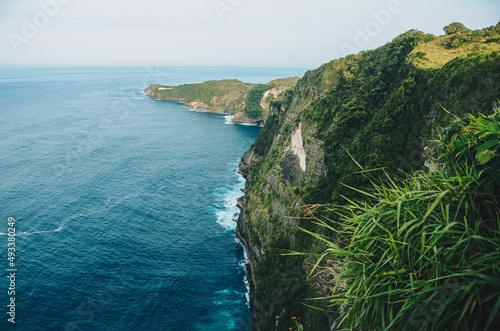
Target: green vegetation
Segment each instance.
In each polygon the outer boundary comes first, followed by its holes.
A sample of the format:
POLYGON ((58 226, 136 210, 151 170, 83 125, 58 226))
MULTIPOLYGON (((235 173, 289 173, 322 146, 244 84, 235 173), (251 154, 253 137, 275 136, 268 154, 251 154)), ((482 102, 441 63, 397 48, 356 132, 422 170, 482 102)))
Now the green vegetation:
POLYGON ((269 85, 256 85, 253 89, 248 92, 245 109, 244 110, 245 114, 250 118, 255 119, 262 118, 263 114, 263 107, 262 109, 261 104, 263 97, 264 93, 269 90, 269 85))
POLYGON ((391 44, 332 65, 332 73, 327 73, 335 83, 335 89, 309 106, 307 110, 301 113, 301 121, 317 125, 319 129, 317 136, 324 144, 328 174, 322 178, 313 191, 303 192, 304 200, 337 202, 344 189, 339 182, 362 187, 368 184, 354 174, 357 167, 344 152, 344 148, 352 152, 355 159, 365 166, 375 168, 383 166, 395 173, 400 169, 407 171, 420 168, 423 162, 423 142, 433 138, 436 128, 444 126, 450 119, 450 115, 440 109, 444 107, 459 117, 469 112, 491 113, 493 100, 500 95, 500 59, 496 52, 484 53, 453 59, 439 70, 420 70, 407 60, 419 43, 424 42, 429 38, 422 33, 412 31, 397 38, 391 44), (350 72, 356 79, 347 80, 343 72, 350 72))
POLYGON ((237 80, 222 80, 220 81, 208 81, 196 84, 186 84, 175 87, 170 87, 171 89, 159 91, 159 94, 166 97, 179 98, 186 98, 189 102, 196 101, 204 102, 209 105, 215 105, 224 104, 213 99, 215 96, 226 95, 229 91, 238 93, 243 93, 247 91, 251 88, 251 85, 243 83, 237 80))
MULTIPOLYGON (((329 62, 317 69, 306 73, 293 90, 282 94, 282 98, 272 104, 281 110, 271 114, 249 153, 253 156, 245 198, 243 228, 255 246, 264 253, 254 258, 258 262, 255 270, 254 311, 267 311, 258 317, 260 325, 278 330, 288 330, 291 316, 300 316, 305 330, 324 330, 328 324, 323 313, 304 306, 301 302, 328 310, 326 302, 307 302, 313 289, 318 297, 331 295, 330 282, 339 271, 332 267, 316 277, 306 277, 305 271, 316 263, 311 257, 293 256, 294 264, 302 267, 296 278, 306 283, 299 290, 291 292, 291 299, 272 309, 266 309, 266 298, 274 291, 288 291, 280 275, 290 269, 291 265, 277 257, 283 249, 321 255, 324 249, 322 242, 304 232, 292 231, 298 227, 331 239, 334 234, 346 236, 343 224, 327 227, 296 219, 301 213, 290 207, 298 207, 301 197, 305 203, 324 203, 343 205, 348 201, 360 201, 375 182, 381 190, 392 190, 390 197, 371 193, 377 199, 409 199, 401 208, 405 221, 425 216, 429 207, 438 201, 425 221, 435 220, 429 228, 422 224, 408 232, 402 231, 398 239, 418 240, 428 247, 439 233, 441 207, 457 208, 458 214, 448 215, 450 223, 462 221, 462 228, 455 224, 449 229, 453 236, 442 236, 443 244, 457 239, 455 231, 462 231, 467 223, 466 234, 486 236, 482 231, 490 225, 485 217, 484 227, 474 228, 473 219, 464 224, 461 213, 473 213, 475 199, 470 191, 461 206, 454 200, 456 192, 443 186, 433 187, 434 176, 441 176, 457 189, 463 189, 447 173, 429 174, 422 172, 410 178, 402 187, 400 182, 416 170, 425 170, 424 163, 439 147, 435 141, 445 126, 456 116, 492 114, 493 105, 500 95, 500 44, 496 40, 499 30, 498 26, 476 31, 455 28, 455 33, 438 38, 413 29, 399 36, 383 47, 329 62), (298 175, 296 181, 290 181, 294 161, 283 162, 290 154, 291 134, 301 124, 303 147, 306 153, 306 171, 298 175), (395 184, 377 182, 359 174, 359 167, 353 159, 368 169, 377 169, 370 176, 388 176, 395 184), (477 37, 454 48, 448 46, 450 40, 463 34, 477 37), (420 197, 412 195, 417 189, 427 192, 420 197), (418 208, 411 210, 414 202, 418 208)), ((381 312, 388 313, 377 327, 397 325, 402 317, 395 317, 406 302, 423 299, 418 293, 431 296, 433 286, 448 286, 452 280, 442 285, 450 276, 433 283, 424 283, 447 273, 439 268, 425 275, 418 270, 432 265, 426 259, 448 258, 458 263, 456 253, 443 257, 449 246, 436 253, 424 247, 422 260, 417 261, 414 254, 407 257, 416 263, 415 270, 373 280, 399 281, 408 277, 421 277, 414 288, 402 288, 413 293, 396 290, 397 297, 382 297, 378 310, 360 314, 361 307, 368 307, 366 301, 359 304, 357 311, 345 319, 345 325, 361 325, 349 318, 360 313, 359 318, 369 318, 381 312), (389 310, 387 304, 403 299, 389 310)), ((480 303, 472 298, 465 317, 456 316, 448 318, 460 320, 462 326, 475 318, 480 303)), ((377 241, 374 250, 391 243, 389 234, 376 227, 377 241)), ((470 179, 468 188, 475 183, 471 173, 457 173, 458 180, 470 179)), ((484 246, 474 246, 473 239, 460 243, 484 253, 484 246)), ((496 303, 489 299, 488 304, 481 306, 481 314, 490 313, 488 309, 496 303)), ((461 285, 473 278, 462 275, 455 280, 461 285)), ((462 170, 480 172, 480 167, 471 164, 462 170)), ((461 297, 449 304, 468 304, 461 297)), ((357 202, 360 208, 368 209, 368 202, 357 202)), ((326 258, 319 267, 336 262, 326 258)), ((474 258, 476 253, 472 251, 463 257, 474 258)), ((490 276, 490 271, 471 269, 490 276)), ((339 249, 348 250, 346 244, 339 244, 339 249)), ((348 226, 348 220, 334 220, 348 226)), ((399 266, 388 271, 407 269, 399 266)), ((415 301, 416 307, 427 303, 415 301)), ((440 314, 443 322, 449 317, 440 314)), ((478 286, 486 283, 477 279, 478 286)), ((367 259, 358 252, 359 259, 367 259)), ((382 266, 391 266, 392 260, 382 266)), ((436 292, 435 299, 443 293, 436 292)), ((394 283, 385 284, 394 288, 394 283)))
POLYGON ((172 99, 183 100, 187 103, 199 102, 204 104, 209 107, 228 109, 232 109, 243 110, 246 94, 254 87, 250 84, 243 83, 237 80, 221 80, 219 81, 210 81, 194 84, 186 84, 175 87, 171 86, 153 85, 148 88, 152 89, 156 96, 165 99, 172 99))
POLYGON ((304 330, 303 326, 300 321, 300 317, 292 317, 292 320, 294 323, 295 324, 293 328, 290 328, 290 330, 304 331, 302 330, 304 330))
POLYGON ((360 169, 374 183, 371 191, 355 190, 364 194, 364 199, 353 201, 342 207, 325 207, 320 211, 316 208, 313 222, 332 231, 334 238, 312 234, 327 244, 328 248, 318 262, 328 258, 342 259, 342 268, 336 283, 338 287, 346 286, 333 295, 329 302, 339 309, 344 329, 424 330, 482 330, 499 329, 500 323, 500 154, 500 114, 489 116, 470 117, 470 124, 466 126, 462 121, 455 121, 445 129, 441 139, 435 145, 441 170, 428 174, 419 170, 402 182, 390 178, 383 181, 370 176, 370 172, 360 169))
POLYGON ((500 23, 495 26, 489 27, 482 30, 471 31, 459 23, 454 23, 444 28, 446 36, 438 38, 433 38, 427 42, 419 44, 412 52, 413 61, 418 67, 427 68, 440 68, 453 59, 460 57, 466 57, 470 54, 476 55, 500 51, 500 23))
POLYGON ((254 150, 257 155, 261 156, 266 155, 273 141, 274 135, 279 125, 279 120, 273 116, 269 116, 265 126, 262 129, 253 145, 254 150))
POLYGON ((147 88, 156 98, 186 102, 187 104, 194 103, 202 103, 206 107, 212 108, 213 110, 221 112, 244 113, 246 117, 256 120, 261 120, 267 118, 269 103, 281 99, 280 94, 286 90, 294 87, 299 78, 294 77, 292 78, 277 79, 265 84, 249 84, 236 80, 229 80, 209 81, 193 84, 186 84, 178 86, 174 86, 152 85, 147 88), (265 92, 268 92, 265 98, 264 97, 265 92))
POLYGON ((444 27, 445 34, 448 35, 455 34, 461 32, 467 32, 471 31, 462 24, 463 23, 454 22, 449 25, 444 27))
POLYGON ((291 77, 287 78, 283 78, 272 80, 271 82, 267 83, 267 85, 272 86, 284 86, 288 88, 286 89, 292 88, 295 86, 299 79, 298 77, 291 77))
POLYGON ((303 305, 303 302, 316 294, 313 288, 307 283, 305 275, 299 271, 303 261, 303 258, 299 256, 294 257, 280 256, 279 252, 272 252, 266 262, 258 265, 257 273, 267 275, 259 281, 259 286, 269 288, 268 292, 259 291, 253 294, 254 301, 257 305, 253 308, 253 313, 257 320, 254 326, 262 330, 273 330, 276 324, 273 316, 279 316, 280 321, 283 321, 282 330, 289 330, 290 324, 289 322, 293 317, 300 316, 306 317, 307 321, 301 321, 306 330, 322 330, 327 325, 325 316, 318 310, 311 309, 303 305), (318 329, 318 325, 324 326, 318 329))

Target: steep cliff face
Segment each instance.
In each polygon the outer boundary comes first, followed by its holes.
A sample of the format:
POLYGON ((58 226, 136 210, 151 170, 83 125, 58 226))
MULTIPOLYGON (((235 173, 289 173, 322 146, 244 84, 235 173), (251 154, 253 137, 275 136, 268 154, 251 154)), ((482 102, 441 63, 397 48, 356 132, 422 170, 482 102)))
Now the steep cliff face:
MULTIPOLYGON (((325 275, 308 279, 305 272, 310 261, 300 256, 280 256, 287 250, 319 252, 324 248, 319 241, 314 241, 311 237, 293 230, 299 225, 303 228, 317 230, 313 224, 296 217, 301 214, 296 211, 304 203, 343 203, 343 196, 355 196, 357 192, 346 189, 342 184, 361 187, 366 184, 356 173, 359 169, 353 159, 364 166, 371 168, 384 167, 395 176, 400 175, 397 169, 405 171, 423 168, 429 142, 437 133, 436 129, 451 118, 444 108, 458 117, 470 112, 491 112, 493 103, 500 97, 500 58, 495 50, 498 46, 498 26, 474 32, 477 38, 463 44, 464 48, 448 46, 453 36, 436 37, 417 31, 409 31, 381 48, 333 61, 305 74, 292 91, 285 93, 281 102, 271 103, 270 114, 257 140, 241 160, 240 171, 247 180, 242 212, 238 220, 237 233, 247 247, 253 280, 252 309, 254 320, 254 328, 264 330, 287 330, 294 325, 291 321, 291 316, 301 316, 305 328, 313 330, 326 330, 332 327, 335 315, 307 308, 301 304, 306 298, 331 295, 332 285, 327 282, 336 275, 325 275), (425 49, 437 49, 449 58, 451 52, 457 53, 444 63, 434 60, 434 54, 426 54, 420 50, 433 43, 425 49), (478 47, 471 47, 469 42, 476 43, 478 47)), ((322 302, 308 302, 320 306, 322 302)))

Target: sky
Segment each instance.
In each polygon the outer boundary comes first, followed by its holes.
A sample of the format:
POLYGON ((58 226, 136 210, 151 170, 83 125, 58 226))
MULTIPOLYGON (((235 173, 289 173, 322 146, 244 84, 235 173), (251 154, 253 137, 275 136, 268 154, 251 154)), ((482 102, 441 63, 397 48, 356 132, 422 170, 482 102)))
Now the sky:
POLYGON ((472 30, 498 24, 500 17, 500 1, 494 0, 139 0, 0 0, 0 65, 41 66, 143 66, 214 66, 315 68, 331 60, 362 50, 373 49, 390 41, 400 34, 413 28, 436 35, 443 35, 443 27, 453 22, 460 22, 472 30))

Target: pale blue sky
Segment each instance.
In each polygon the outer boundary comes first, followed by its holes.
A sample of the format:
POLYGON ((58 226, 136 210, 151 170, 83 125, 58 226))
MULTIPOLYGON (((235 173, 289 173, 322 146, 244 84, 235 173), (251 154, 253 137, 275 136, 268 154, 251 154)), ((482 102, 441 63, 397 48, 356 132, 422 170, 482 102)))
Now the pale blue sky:
POLYGON ((443 34, 442 27, 457 20, 473 30, 497 24, 500 18, 500 1, 494 0, 230 0, 0 0, 0 64, 40 65, 161 65, 224 66, 270 66, 314 68, 332 59, 342 57, 348 52, 375 48, 391 40, 398 35, 413 28, 437 35, 443 34))

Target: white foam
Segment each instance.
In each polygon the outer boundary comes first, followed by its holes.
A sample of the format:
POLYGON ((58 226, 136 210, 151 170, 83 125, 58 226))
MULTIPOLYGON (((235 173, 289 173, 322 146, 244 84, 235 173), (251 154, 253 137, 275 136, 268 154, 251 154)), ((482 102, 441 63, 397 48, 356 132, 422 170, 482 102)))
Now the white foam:
POLYGON ((238 183, 232 186, 226 186, 223 190, 222 188, 223 193, 221 194, 222 198, 222 207, 216 209, 217 223, 219 224, 227 230, 234 230, 236 227, 236 216, 240 211, 238 207, 236 206, 238 198, 240 198, 244 193, 240 190, 244 188, 245 182, 244 177, 237 173, 238 177, 238 183))
POLYGON ((193 112, 197 112, 202 113, 207 111, 196 110, 196 109, 189 108, 185 106, 182 107, 186 109, 189 111, 193 112))
POLYGON ((224 116, 225 120, 225 124, 229 124, 233 125, 235 123, 232 123, 232 119, 234 118, 234 115, 226 115, 224 116))
MULTIPOLYGON (((240 210, 236 207, 237 199, 243 195, 242 189, 245 187, 245 178, 237 171, 239 163, 238 162, 234 164, 235 168, 235 174, 239 180, 234 186, 227 186, 219 190, 221 196, 223 201, 223 207, 216 209, 217 221, 219 224, 227 230, 234 230, 236 227, 235 214, 239 214, 240 210)), ((242 246, 244 251, 243 258, 238 263, 240 267, 244 269, 244 277, 246 305, 250 308, 250 284, 248 280, 248 275, 246 266, 249 262, 247 258, 247 253, 246 248, 240 240, 235 237, 234 240, 242 246)))
POLYGON ((183 108, 187 109, 187 110, 192 112, 207 113, 219 115, 225 115, 225 114, 213 111, 201 110, 193 109, 188 107, 184 105, 183 108))
POLYGON ((217 291, 215 292, 219 295, 230 295, 231 293, 229 289, 224 289, 222 290, 217 291))
POLYGON ((246 303, 249 308, 250 306, 250 284, 248 280, 248 274, 246 266, 249 262, 247 256, 247 252, 246 248, 241 241, 237 238, 235 238, 235 241, 239 243, 243 248, 244 252, 243 258, 239 263, 240 266, 244 269, 245 273, 244 281, 246 289, 245 295, 246 299, 246 303))
MULTIPOLYGON (((28 232, 20 232, 16 233, 16 236, 25 235, 41 234, 46 233, 51 233, 63 231, 65 223, 61 223, 58 228, 57 228, 53 230, 38 231, 28 232)), ((9 235, 6 233, 0 233, 0 235, 9 235)))

